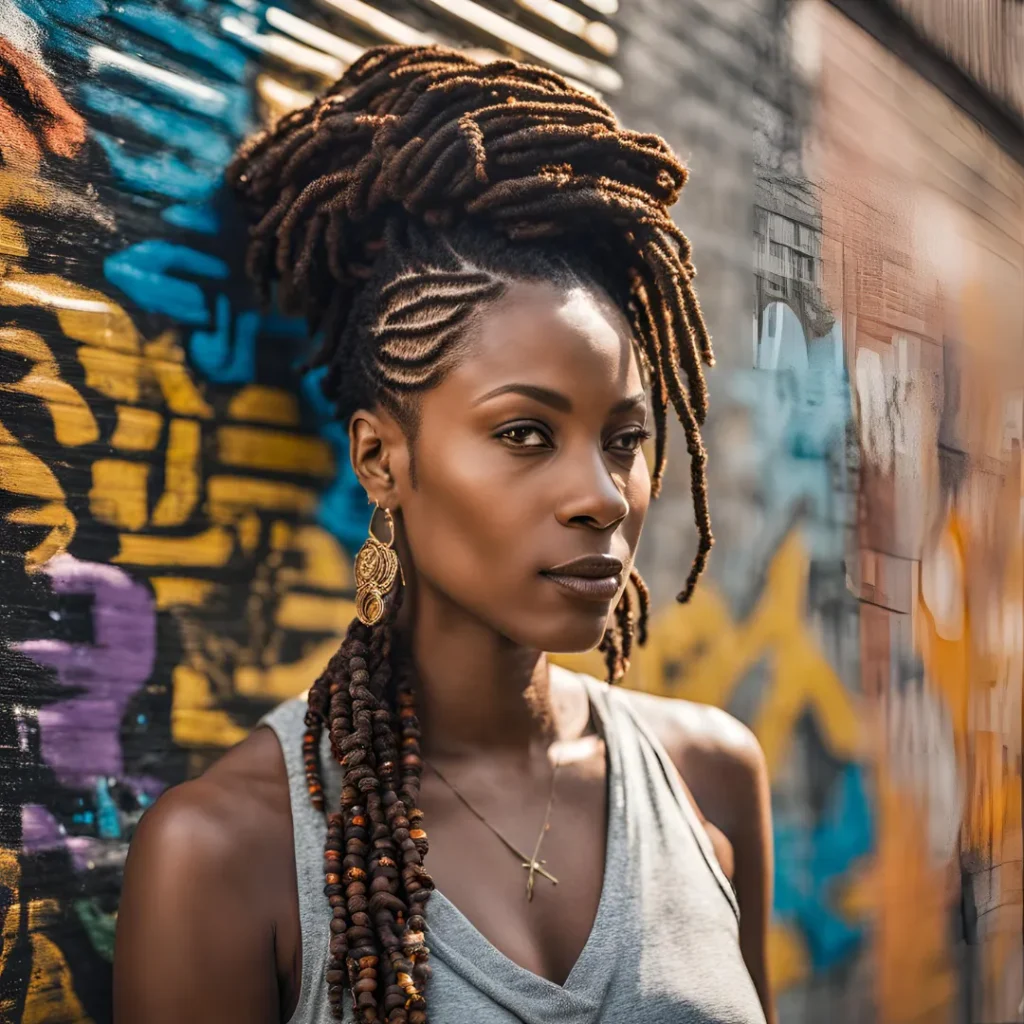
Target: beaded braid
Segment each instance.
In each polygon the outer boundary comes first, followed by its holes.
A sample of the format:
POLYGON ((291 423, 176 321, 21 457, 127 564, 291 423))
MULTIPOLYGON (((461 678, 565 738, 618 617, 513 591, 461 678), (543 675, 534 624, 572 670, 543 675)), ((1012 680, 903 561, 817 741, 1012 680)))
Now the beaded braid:
MULTIPOLYGON (((706 494, 706 456, 700 435, 708 404, 702 366, 713 364, 710 340, 694 290, 690 245, 667 214, 685 184, 687 171, 660 137, 623 130, 607 105, 552 72, 508 59, 482 65, 458 52, 437 47, 402 46, 370 48, 324 95, 242 146, 227 173, 253 224, 245 264, 265 300, 275 296, 284 312, 303 314, 323 340, 310 365, 326 368, 322 386, 343 423, 358 409, 381 403, 397 416, 412 441, 416 428, 415 394, 436 385, 453 364, 474 313, 501 297, 513 280, 599 285, 625 311, 633 330, 639 362, 650 385, 656 434, 652 494, 658 496, 667 463, 667 414, 670 404, 682 424, 690 460, 698 549, 679 599, 691 594, 713 544, 706 494)), ((341 1018, 347 990, 358 1023, 425 1024, 429 969, 424 912, 433 884, 423 864, 429 845, 419 804, 422 765, 413 668, 408 653, 393 649, 401 588, 388 598, 385 617, 372 628, 355 621, 309 694, 302 753, 311 803, 327 816, 324 892, 332 909, 327 980, 331 1010, 341 1018), (327 813, 320 755, 324 727, 343 774, 339 810, 327 813)), ((635 569, 602 642, 610 682, 625 675, 634 644, 645 641, 651 597, 635 569)))

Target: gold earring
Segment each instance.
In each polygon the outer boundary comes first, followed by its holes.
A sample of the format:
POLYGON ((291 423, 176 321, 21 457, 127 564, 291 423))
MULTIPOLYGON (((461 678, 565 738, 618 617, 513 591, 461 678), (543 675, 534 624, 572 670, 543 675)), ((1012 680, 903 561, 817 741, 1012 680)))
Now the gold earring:
POLYGON ((354 567, 356 587, 356 614, 360 621, 367 626, 374 626, 384 616, 386 596, 393 586, 401 568, 394 548, 395 536, 394 520, 389 510, 376 504, 369 523, 369 535, 356 556, 354 567), (390 530, 391 535, 387 543, 380 541, 373 533, 374 518, 379 510, 383 512, 390 530))

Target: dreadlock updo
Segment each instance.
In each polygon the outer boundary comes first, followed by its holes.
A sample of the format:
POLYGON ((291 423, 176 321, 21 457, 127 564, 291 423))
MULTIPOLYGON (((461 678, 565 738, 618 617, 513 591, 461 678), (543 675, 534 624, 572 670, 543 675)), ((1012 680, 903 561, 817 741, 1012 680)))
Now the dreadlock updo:
MULTIPOLYGON (((699 546, 679 600, 690 597, 712 544, 701 436, 708 400, 701 364, 713 364, 710 341, 695 293, 689 243, 667 214, 686 181, 686 170, 659 136, 623 130, 606 104, 546 70, 505 59, 484 65, 442 47, 386 47, 369 49, 326 94, 244 145, 227 174, 252 222, 246 268, 267 301, 273 289, 282 311, 304 315, 323 341, 311 365, 324 367, 323 388, 343 423, 360 407, 386 406, 412 438, 416 428, 415 395, 437 384, 457 359, 471 318, 517 280, 596 283, 627 314, 652 395, 656 432, 652 495, 658 496, 666 465, 667 413, 670 403, 685 430, 699 546)), ((308 790, 316 808, 326 810, 319 753, 324 727, 343 773, 340 812, 328 813, 324 891, 333 910, 327 978, 331 1006, 340 1019, 347 989, 357 1021, 425 1024, 428 971, 424 910, 433 884, 423 865, 428 845, 418 804, 422 764, 411 660, 400 649, 394 626, 402 595, 398 587, 376 627, 354 621, 339 649, 310 690, 304 747, 308 790)), ((612 681, 625 673, 634 642, 644 641, 650 595, 635 570, 601 645, 612 681)))

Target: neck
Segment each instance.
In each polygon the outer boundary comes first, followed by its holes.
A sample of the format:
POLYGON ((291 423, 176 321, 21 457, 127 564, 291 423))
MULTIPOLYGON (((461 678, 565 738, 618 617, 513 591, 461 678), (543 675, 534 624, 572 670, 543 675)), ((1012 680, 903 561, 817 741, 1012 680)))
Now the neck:
POLYGON ((555 713, 552 701, 547 660, 543 652, 517 645, 439 595, 424 594, 420 587, 415 609, 404 632, 411 636, 411 651, 417 671, 419 715, 423 734, 423 752, 428 758, 461 757, 483 753, 512 757, 529 756, 539 742, 549 743, 554 734, 555 713))

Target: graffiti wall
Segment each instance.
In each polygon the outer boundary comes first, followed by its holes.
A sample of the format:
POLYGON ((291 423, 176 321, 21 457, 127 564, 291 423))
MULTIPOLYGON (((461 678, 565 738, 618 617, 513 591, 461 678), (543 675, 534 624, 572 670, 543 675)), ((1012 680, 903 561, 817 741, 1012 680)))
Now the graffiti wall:
MULTIPOLYGON (((491 3, 485 31, 471 4, 314 2, 0 0, 0 632, 6 644, 0 665, 0 1019, 38 1024, 107 1024, 111 1017, 110 962, 121 872, 134 824, 163 789, 202 770, 276 702, 304 690, 352 616, 350 555, 363 537, 368 510, 348 468, 344 436, 300 366, 310 345, 301 324, 258 310, 241 277, 239 227, 220 178, 239 139, 335 79, 369 42, 435 39, 542 60, 603 93, 639 126, 663 131, 691 163, 698 197, 681 213, 712 271, 702 294, 720 354, 709 434, 717 542, 710 577, 686 608, 663 600, 628 685, 729 708, 759 735, 772 773, 776 877, 770 960, 784 1022, 1021 1020, 1021 680, 1024 639, 1022 520, 1024 171, 949 101, 826 4, 654 2, 491 3), (751 240, 745 206, 752 158, 755 170, 751 240), (686 90, 686 104, 665 105, 669 89, 686 90)), ((689 559, 688 479, 681 462, 647 534, 643 556, 657 593, 669 593, 689 559)))
MULTIPOLYGON (((1024 168, 937 89, 824 4, 805 4, 795 14, 817 103, 806 165, 821 194, 824 296, 840 327, 860 457, 854 547, 846 567, 848 589, 857 597, 860 626, 860 684, 873 764, 879 841, 875 859, 874 955, 880 1020, 1022 1020, 1021 703, 1024 591, 1021 447, 1024 400, 1024 168)), ((997 19, 988 26, 996 64, 1009 52, 997 19)))

